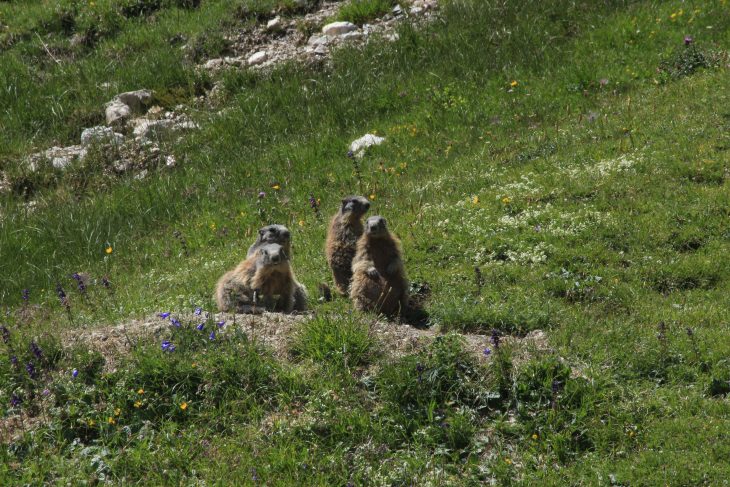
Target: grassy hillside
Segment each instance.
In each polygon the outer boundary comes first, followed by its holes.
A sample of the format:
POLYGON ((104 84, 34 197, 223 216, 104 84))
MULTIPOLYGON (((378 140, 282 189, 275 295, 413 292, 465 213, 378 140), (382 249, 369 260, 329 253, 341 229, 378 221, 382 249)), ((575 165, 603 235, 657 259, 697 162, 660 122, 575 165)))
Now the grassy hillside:
MULTIPOLYGON (((108 23, 85 20, 91 4, 42 1, 0 4, 0 106, 0 167, 14 184, 0 206, 0 290, 8 336, 0 364, 2 484, 38 481, 180 483, 214 482, 283 485, 477 485, 490 480, 502 485, 718 485, 726 479, 730 334, 730 199, 729 18, 727 2, 530 2, 450 1, 441 5, 441 20, 419 29, 403 24, 398 41, 337 50, 331 64, 282 66, 269 73, 224 72, 222 106, 190 109, 201 130, 168 147, 182 164, 172 170, 151 171, 145 179, 109 176, 94 157, 65 171, 27 171, 22 157, 53 144, 74 144, 83 128, 103 121, 102 104, 120 91, 152 87, 161 105, 189 104, 216 80, 194 68, 203 59, 223 53, 219 40, 236 25, 265 21, 250 12, 269 11, 275 2, 210 2, 163 2, 153 11, 126 16, 110 2, 97 2, 98 15, 121 15, 108 23), (372 317, 353 315, 346 300, 314 305, 315 317, 298 327, 285 359, 260 346, 254 334, 207 320, 201 333, 193 309, 211 310, 215 279, 242 258, 258 227, 277 221, 293 230, 295 271, 312 293, 329 278, 322 250, 327 220, 344 194, 366 194, 402 240, 410 279, 432 289, 426 305, 432 327, 454 332, 413 354, 392 358, 380 337, 368 332, 372 317), (62 349, 57 331, 100 326, 163 311, 181 312, 185 323, 139 345, 110 372, 103 372, 99 356, 83 348, 62 349), (495 335, 486 363, 468 354, 459 336, 465 332, 495 335), (511 341, 537 329, 546 332, 550 350, 518 355, 511 341), (387 138, 360 161, 347 156, 349 142, 369 131, 387 138), (202 54, 191 57, 170 38, 200 39, 202 54), (63 50, 72 36, 98 25, 94 40, 63 50), (94 279, 80 290, 73 273, 87 273, 94 279), (75 11, 71 28, 62 22, 69 4, 75 11), (68 308, 59 304, 57 285, 66 292, 68 308)), ((297 10, 282 4, 286 16, 297 10)))

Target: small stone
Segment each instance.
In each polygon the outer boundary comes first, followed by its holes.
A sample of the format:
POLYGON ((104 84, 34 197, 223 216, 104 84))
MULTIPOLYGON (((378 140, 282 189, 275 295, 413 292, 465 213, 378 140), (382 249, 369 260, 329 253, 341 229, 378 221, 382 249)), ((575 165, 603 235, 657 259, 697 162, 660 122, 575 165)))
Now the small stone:
POLYGON ((357 26, 352 23, 344 21, 335 22, 325 25, 322 29, 322 33, 328 36, 339 36, 344 34, 358 30, 357 26))
POLYGON ((203 66, 206 70, 216 70, 222 68, 225 63, 225 61, 221 58, 215 58, 207 61, 203 66))
POLYGON ((346 40, 360 40, 364 38, 364 36, 363 32, 355 31, 341 35, 339 39, 346 40))
POLYGON ((403 14, 403 11, 401 6, 399 5, 401 4, 396 4, 391 11, 394 16, 399 16, 403 14))
POLYGON ((176 165, 176 160, 174 156, 173 155, 169 155, 165 157, 165 166, 169 168, 175 167, 176 165))
POLYGON ((313 52, 318 55, 326 55, 328 51, 328 49, 326 45, 317 45, 313 51, 313 52))
POLYGON ((282 19, 278 16, 268 21, 266 27, 267 31, 273 32, 277 32, 281 30, 282 30, 283 26, 282 19))
POLYGON ((260 51, 255 53, 248 58, 247 62, 249 66, 253 66, 260 65, 268 59, 268 54, 264 51, 260 51))
POLYGON ((308 45, 313 46, 325 45, 329 42, 327 36, 324 36, 312 35, 309 39, 307 43, 308 45))
POLYGON ((148 173, 147 169, 144 169, 137 174, 134 177, 135 180, 140 180, 144 179, 147 175, 148 173))

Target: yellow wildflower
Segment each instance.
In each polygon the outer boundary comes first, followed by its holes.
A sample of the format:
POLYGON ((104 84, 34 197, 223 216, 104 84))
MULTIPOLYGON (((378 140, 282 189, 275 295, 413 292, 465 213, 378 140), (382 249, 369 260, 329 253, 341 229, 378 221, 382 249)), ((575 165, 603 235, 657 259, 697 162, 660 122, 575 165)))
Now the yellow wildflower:
POLYGON ((134 407, 136 408, 140 408, 142 404, 142 402, 141 401, 137 401, 134 403, 134 407))
POLYGON ((369 196, 369 199, 374 201, 376 199, 376 195, 375 193, 371 193, 369 196))
POLYGON ((279 184, 275 184, 271 186, 272 188, 272 189, 276 190, 280 190, 280 186, 279 184))
POLYGON ((504 459, 505 463, 508 463, 506 464, 511 465, 513 463, 512 460, 508 457, 504 459))
POLYGON ((145 393, 144 389, 142 388, 141 388, 137 391, 138 395, 139 393, 140 395, 145 393))
POLYGON ((305 225, 305 221, 303 220, 299 220, 298 225, 299 223, 299 226, 303 227, 305 225))
POLYGON ((114 412, 115 416, 120 416, 121 413, 121 409, 120 408, 116 408, 114 412))
POLYGON ((112 246, 107 246, 105 250, 106 254, 110 254, 114 251, 113 250, 112 246))
POLYGON ((535 432, 532 436, 533 441, 534 440, 537 440, 538 438, 538 436, 535 432))
POLYGON ((87 422, 88 426, 93 427, 95 425, 95 421, 93 419, 89 419, 87 422))
POLYGON ((518 86, 518 81, 514 80, 510 83, 511 88, 512 87, 513 88, 518 86))
POLYGON ((183 411, 187 409, 188 405, 187 402, 183 402, 180 406, 180 407, 183 411))
POLYGON ((472 197, 472 204, 474 205, 478 205, 480 201, 478 196, 476 195, 472 197))
POLYGON ((502 203, 506 205, 510 203, 511 202, 511 198, 507 196, 506 196, 501 199, 502 203))
POLYGON ((116 422, 114 418, 110 416, 107 421, 110 425, 112 425, 116 424, 116 422))

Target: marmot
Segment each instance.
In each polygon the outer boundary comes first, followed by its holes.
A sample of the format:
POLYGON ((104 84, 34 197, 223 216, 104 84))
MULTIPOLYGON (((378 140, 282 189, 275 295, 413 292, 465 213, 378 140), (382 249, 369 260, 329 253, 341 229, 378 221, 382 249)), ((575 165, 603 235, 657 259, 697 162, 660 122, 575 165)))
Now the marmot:
POLYGON ((247 254, 247 257, 253 256, 257 248, 266 243, 275 243, 282 246, 287 256, 291 257, 291 234, 288 228, 283 225, 274 224, 263 227, 259 229, 257 239, 250 247, 247 254))
POLYGON ((325 252, 328 264, 332 271, 336 290, 343 295, 347 295, 352 277, 352 260, 355 255, 357 242, 363 233, 362 216, 370 209, 370 203, 366 198, 359 196, 348 196, 342 200, 340 209, 332 218, 327 235, 325 252))
MULTIPOLYGON (((288 259, 291 260, 292 255, 291 250, 291 234, 288 228, 283 225, 274 224, 263 227, 259 229, 257 239, 248 250, 247 257, 252 256, 258 248, 265 244, 274 243, 281 245, 288 259)), ((308 295, 305 286, 294 279, 295 283, 294 306, 294 311, 305 311, 307 308, 308 295)))
POLYGON ((406 310, 408 302, 408 284, 402 259, 401 245, 397 237, 387 230, 387 221, 382 216, 372 216, 366 220, 364 233, 357 242, 356 254, 352 262, 353 277, 350 292, 350 296, 356 309, 363 311, 375 311, 390 316, 402 315, 406 310))
POLYGON ((219 310, 226 312, 251 312, 254 307, 261 307, 270 310, 291 312, 294 306, 295 282, 288 257, 281 245, 277 244, 265 244, 258 247, 253 254, 240 263, 235 269, 224 274, 217 283, 215 297, 219 310))

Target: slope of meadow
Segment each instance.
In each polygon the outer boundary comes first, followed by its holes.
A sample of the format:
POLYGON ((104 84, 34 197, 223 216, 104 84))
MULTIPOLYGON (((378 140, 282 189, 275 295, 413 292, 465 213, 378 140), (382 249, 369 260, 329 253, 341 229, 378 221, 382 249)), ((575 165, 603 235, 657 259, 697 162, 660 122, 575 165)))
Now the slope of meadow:
MULTIPOLYGON (((44 482, 211 483, 302 485, 718 485, 727 480, 730 374, 730 191, 730 15, 725 1, 553 1, 538 2, 442 1, 438 20, 418 28, 402 23, 398 40, 337 49, 329 63, 283 65, 269 71, 234 70, 202 75, 195 63, 222 54, 218 41, 235 22, 264 22, 251 12, 269 11, 277 2, 159 2, 155 9, 102 22, 114 9, 100 0, 93 22, 78 12, 71 24, 62 22, 67 5, 88 14, 80 3, 38 1, 0 4, 0 106, 0 167, 13 187, 0 198, 0 298, 4 307, 0 364, 0 480, 3 485, 44 482), (366 194, 403 241, 407 272, 417 287, 431 289, 425 303, 431 329, 444 334, 424 347, 392 354, 370 317, 351 313, 348 301, 316 302, 317 284, 330 280, 322 250, 327 220, 344 194, 366 194), (76 141, 83 128, 103 121, 106 82, 123 91, 150 87, 163 107, 185 104, 201 128, 166 146, 181 163, 173 169, 152 170, 143 178, 110 175, 91 160, 64 170, 28 171, 22 158, 35 150, 76 141), (296 321, 281 350, 274 351, 257 338, 255 326, 217 325, 210 294, 219 275, 242 258, 258 227, 273 222, 286 224, 293 232, 293 268, 313 296, 313 315, 296 321), (181 321, 139 341, 110 368, 97 351, 67 344, 66 336, 163 312, 181 321), (367 132, 387 138, 360 159, 348 157, 348 143, 367 132), (477 358, 464 344, 464 334, 492 335, 491 345, 477 358), (216 81, 224 88, 215 109, 193 102, 216 81), (539 329, 547 340, 543 347, 517 347, 520 338, 539 329), (179 34, 204 50, 196 59, 169 40, 179 34), (70 46, 69 38, 78 32, 92 39, 70 46), (80 287, 73 273, 89 276, 80 287)), ((364 1, 349 12, 383 11, 390 2, 364 1)), ((294 2, 278 2, 287 15, 298 15, 294 2)))

